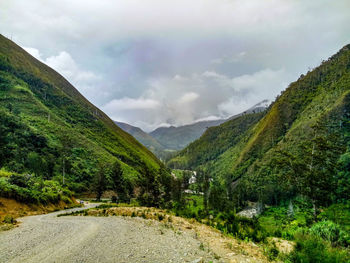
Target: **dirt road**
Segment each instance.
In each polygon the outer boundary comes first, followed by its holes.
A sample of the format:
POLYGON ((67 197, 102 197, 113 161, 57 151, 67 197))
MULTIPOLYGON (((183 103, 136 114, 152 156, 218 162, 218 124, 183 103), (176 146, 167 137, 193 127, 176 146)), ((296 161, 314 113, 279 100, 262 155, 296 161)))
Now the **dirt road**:
POLYGON ((56 217, 59 212, 49 214, 22 218, 20 226, 10 231, 0 232, 0 262, 34 262, 121 262, 186 262, 199 261, 199 258, 203 258, 205 262, 214 261, 209 253, 201 249, 200 242, 194 237, 187 233, 177 233, 170 229, 166 228, 157 222, 135 218, 111 217, 80 217, 72 216, 56 217))

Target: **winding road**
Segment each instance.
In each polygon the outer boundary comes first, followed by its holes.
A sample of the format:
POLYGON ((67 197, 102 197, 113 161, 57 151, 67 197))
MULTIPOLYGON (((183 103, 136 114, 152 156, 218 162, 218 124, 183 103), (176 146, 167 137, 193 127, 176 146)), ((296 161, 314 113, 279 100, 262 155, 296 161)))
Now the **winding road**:
MULTIPOLYGON (((125 262, 192 262, 202 258, 206 261, 212 260, 209 253, 200 249, 200 243, 195 237, 188 233, 177 233, 157 222, 139 218, 107 217, 73 216, 56 217, 58 214, 86 208, 78 208, 42 215, 25 217, 20 219, 20 226, 12 230, 0 232, 0 262, 12 263, 65 262, 116 262, 120 263, 125 262)), ((97 205, 90 204, 89 208, 97 205)))

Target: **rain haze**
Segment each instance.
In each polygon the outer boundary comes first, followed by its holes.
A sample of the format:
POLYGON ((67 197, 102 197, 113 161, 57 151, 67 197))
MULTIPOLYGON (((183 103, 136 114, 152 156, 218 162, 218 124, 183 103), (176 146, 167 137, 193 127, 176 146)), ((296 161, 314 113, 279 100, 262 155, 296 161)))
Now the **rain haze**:
POLYGON ((163 126, 188 124, 199 120, 225 118, 243 111, 264 99, 272 100, 300 75, 315 67, 350 41, 350 2, 346 0, 312 0, 308 1, 286 0, 229 0, 155 1, 66 0, 57 1, 47 0, 3 0, 0 4, 0 33, 16 42, 31 54, 56 70, 66 78, 89 100, 104 111, 114 120, 126 122, 148 131, 163 126))

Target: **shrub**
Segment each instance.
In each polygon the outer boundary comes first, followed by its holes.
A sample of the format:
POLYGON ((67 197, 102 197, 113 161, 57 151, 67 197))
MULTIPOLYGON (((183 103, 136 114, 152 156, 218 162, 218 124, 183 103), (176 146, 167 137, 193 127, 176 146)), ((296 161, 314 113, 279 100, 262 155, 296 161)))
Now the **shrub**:
POLYGON ((288 262, 299 263, 345 263, 349 262, 350 258, 348 254, 344 251, 340 249, 337 249, 327 246, 327 243, 318 237, 313 235, 298 234, 296 237, 296 244, 295 248, 288 256, 288 262))
POLYGON ((3 222, 3 223, 10 224, 15 224, 17 222, 13 217, 12 215, 5 215, 3 222))
POLYGON ((22 176, 24 175, 13 174, 9 177, 8 182, 11 184, 16 185, 20 187, 24 187, 24 188, 28 186, 28 177, 22 176))
POLYGON ((277 248, 275 243, 273 241, 273 243, 268 245, 265 249, 264 251, 266 255, 270 261, 275 260, 279 254, 279 250, 277 248))
POLYGON ((325 240, 331 242, 332 246, 339 245, 349 245, 350 243, 350 236, 344 231, 340 228, 340 226, 331 221, 327 220, 326 221, 322 221, 315 224, 310 228, 310 233, 315 236, 319 237, 325 240))
POLYGON ((0 177, 10 177, 13 173, 12 172, 8 172, 8 171, 2 168, 1 170, 0 168, 0 177))
POLYGON ((111 199, 112 203, 117 203, 117 196, 113 195, 115 196, 111 196, 113 197, 111 199))

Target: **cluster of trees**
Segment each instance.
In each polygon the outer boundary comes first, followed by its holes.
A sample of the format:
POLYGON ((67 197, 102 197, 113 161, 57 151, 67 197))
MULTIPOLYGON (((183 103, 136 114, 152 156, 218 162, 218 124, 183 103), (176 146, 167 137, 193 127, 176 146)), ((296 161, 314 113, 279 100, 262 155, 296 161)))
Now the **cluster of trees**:
POLYGON ((132 182, 127 176, 125 176, 120 164, 118 160, 112 165, 104 165, 100 164, 95 177, 93 185, 98 201, 100 199, 104 191, 111 190, 115 192, 114 201, 126 203, 130 202, 131 198, 136 198, 141 205, 161 207, 169 207, 170 204, 176 188, 173 188, 176 183, 176 180, 170 176, 170 171, 163 168, 159 170, 154 170, 147 168, 141 172, 136 180, 132 182))

